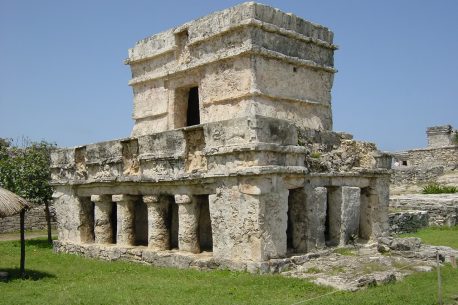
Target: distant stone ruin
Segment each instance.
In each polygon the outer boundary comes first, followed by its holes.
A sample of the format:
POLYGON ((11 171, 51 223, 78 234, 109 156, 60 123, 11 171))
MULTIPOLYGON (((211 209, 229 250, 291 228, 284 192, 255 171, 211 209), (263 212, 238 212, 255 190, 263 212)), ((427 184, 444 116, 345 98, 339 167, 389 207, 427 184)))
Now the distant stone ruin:
POLYGON ((393 160, 394 164, 393 169, 391 193, 395 194, 412 193, 419 193, 422 187, 430 183, 438 183, 444 185, 453 185, 458 186, 458 131, 448 124, 443 126, 436 126, 427 128, 428 147, 424 148, 414 149, 402 152, 393 153, 393 160))
POLYGON ((458 187, 458 131, 450 125, 427 127, 428 148, 413 149, 403 152, 394 153, 393 163, 394 161, 391 189, 390 207, 394 212, 390 213, 390 226, 392 232, 410 232, 426 226, 453 226, 458 225, 458 194, 447 194, 427 195, 421 194, 423 188, 429 184, 437 184, 443 186, 451 186, 458 187))
POLYGON ((126 64, 131 66, 135 124, 130 138, 58 150, 52 154, 52 174, 59 240, 55 242, 55 250, 108 259, 124 259, 164 266, 207 268, 222 267, 239 270, 276 272, 289 259, 319 249, 343 245, 356 240, 369 241, 388 233, 388 210, 391 157, 378 151, 373 144, 354 141, 349 134, 332 132, 331 91, 335 70, 333 64, 333 33, 326 28, 270 7, 250 2, 212 14, 140 41, 130 50, 126 64))

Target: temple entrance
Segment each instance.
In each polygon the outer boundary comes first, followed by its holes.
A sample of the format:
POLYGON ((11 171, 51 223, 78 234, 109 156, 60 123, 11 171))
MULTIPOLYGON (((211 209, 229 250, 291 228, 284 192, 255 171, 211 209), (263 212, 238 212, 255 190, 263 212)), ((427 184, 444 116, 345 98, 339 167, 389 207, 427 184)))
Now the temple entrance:
POLYGON ((212 252, 213 248, 212 233, 210 213, 209 206, 209 200, 208 195, 198 195, 196 197, 197 203, 199 207, 199 224, 198 228, 199 232, 199 245, 201 251, 207 251, 212 252))
POLYGON ((306 207, 306 196, 304 188, 298 188, 289 190, 288 200, 287 221, 286 236, 287 252, 291 253, 304 252, 306 251, 306 226, 307 222, 306 207))
POLYGON ((147 246, 148 244, 148 213, 146 204, 141 200, 137 200, 135 203, 135 209, 134 213, 135 217, 135 245, 142 245, 147 246))
POLYGON ((170 234, 170 249, 178 249, 178 230, 179 226, 178 217, 178 206, 174 201, 172 197, 170 197, 170 200, 168 214, 167 224, 170 234))
POLYGON ((112 211, 110 219, 112 232, 112 243, 115 244, 116 244, 117 240, 117 206, 116 204, 112 204, 112 211))

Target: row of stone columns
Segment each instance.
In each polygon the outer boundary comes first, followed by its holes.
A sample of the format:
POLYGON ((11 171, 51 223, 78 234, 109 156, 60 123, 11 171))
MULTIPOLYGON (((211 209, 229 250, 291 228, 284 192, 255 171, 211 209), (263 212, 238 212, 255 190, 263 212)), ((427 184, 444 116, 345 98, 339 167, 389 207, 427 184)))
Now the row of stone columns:
MULTIPOLYGON (((372 238, 374 234, 373 228, 376 223, 377 219, 374 219, 374 208, 383 205, 387 205, 387 198, 382 194, 369 187, 364 188, 347 186, 315 187, 310 187, 304 190, 306 212, 304 216, 307 218, 306 232, 304 239, 298 238, 294 238, 292 246, 297 250, 301 251, 328 246, 341 246, 346 244, 355 237, 359 237, 366 240, 372 238)), ((301 209, 297 204, 292 206, 294 213, 301 209)), ((301 230, 301 225, 296 225, 293 229, 301 230)), ((301 232, 293 232, 293 235, 300 236, 301 232)), ((381 207, 377 213, 383 214, 383 210, 381 207)))
MULTIPOLYGON (((91 200, 94 204, 94 243, 109 244, 116 240, 116 244, 130 246, 135 244, 135 203, 139 196, 123 195, 92 195, 91 200), (114 239, 112 217, 114 203, 116 206, 116 239, 114 239)), ((143 202, 147 205, 148 221, 148 247, 155 250, 166 250, 170 249, 170 231, 169 222, 170 205, 171 201, 169 197, 157 195, 143 196, 143 202)), ((178 206, 178 246, 181 251, 186 251, 194 253, 200 253, 198 229, 199 227, 199 207, 197 201, 193 196, 187 195, 175 195, 174 201, 178 206)))

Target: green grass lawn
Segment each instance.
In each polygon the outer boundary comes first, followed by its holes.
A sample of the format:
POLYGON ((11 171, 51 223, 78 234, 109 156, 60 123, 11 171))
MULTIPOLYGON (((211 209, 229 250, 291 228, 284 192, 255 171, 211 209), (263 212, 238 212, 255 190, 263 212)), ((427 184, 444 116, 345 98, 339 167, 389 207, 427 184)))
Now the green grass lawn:
POLYGON ((422 239, 423 243, 427 244, 436 245, 448 246, 453 248, 458 249, 458 225, 453 227, 431 227, 422 229, 415 233, 403 234, 399 236, 404 237, 418 237, 422 239))
MULTIPOLYGON (((23 280, 16 278, 19 260, 19 241, 0 241, 0 270, 8 270, 14 279, 7 283, 0 283, 0 304, 183 304, 293 304, 334 291, 329 288, 317 286, 302 280, 269 275, 262 276, 239 272, 182 270, 166 268, 156 268, 139 264, 124 262, 108 262, 90 259, 68 254, 54 254, 44 239, 27 241, 26 267, 31 279, 23 280)), ((429 305, 436 304, 436 272, 414 274, 401 282, 380 287, 371 288, 354 293, 346 292, 339 292, 311 301, 298 304, 372 304, 389 305, 402 304, 429 305)), ((444 292, 446 304, 452 304, 452 297, 458 294, 458 270, 449 266, 442 268, 444 292)))

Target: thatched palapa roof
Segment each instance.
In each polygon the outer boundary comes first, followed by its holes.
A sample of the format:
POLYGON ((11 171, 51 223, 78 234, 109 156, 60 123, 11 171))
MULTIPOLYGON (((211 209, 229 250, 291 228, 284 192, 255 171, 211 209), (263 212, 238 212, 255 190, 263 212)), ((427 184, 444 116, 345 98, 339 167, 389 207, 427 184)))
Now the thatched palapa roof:
POLYGON ((32 205, 28 201, 12 192, 0 187, 0 218, 11 216, 20 213, 24 209, 29 209, 32 205))

